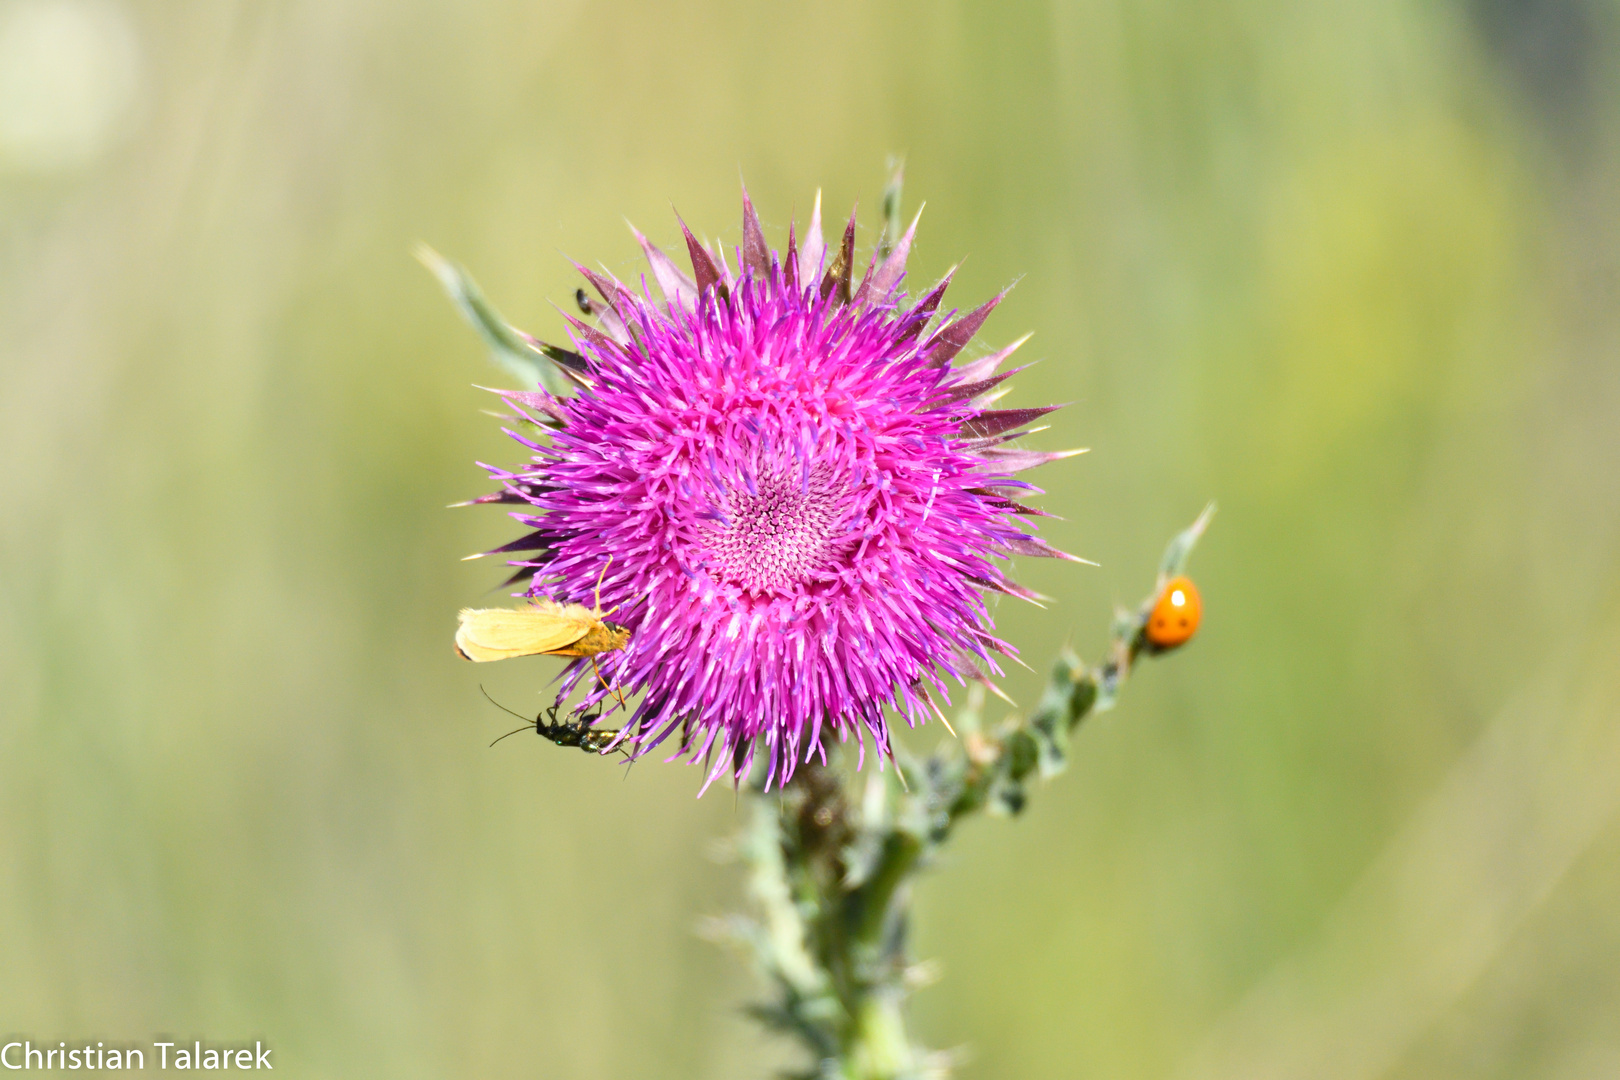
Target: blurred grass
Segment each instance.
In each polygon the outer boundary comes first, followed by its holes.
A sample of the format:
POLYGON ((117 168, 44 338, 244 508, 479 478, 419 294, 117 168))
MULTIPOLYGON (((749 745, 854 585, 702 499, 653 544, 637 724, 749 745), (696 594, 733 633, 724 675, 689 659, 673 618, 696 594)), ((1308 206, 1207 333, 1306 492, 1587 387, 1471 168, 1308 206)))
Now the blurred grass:
MULTIPOLYGON (((516 737, 476 690, 531 708, 553 662, 475 672, 449 652, 453 613, 499 580, 494 567, 455 559, 510 537, 498 511, 440 509, 485 487, 472 461, 513 457, 470 384, 493 379, 476 341, 408 252, 421 239, 468 266, 510 319, 545 336, 575 286, 564 255, 639 272, 623 216, 667 245, 672 200, 697 231, 737 241, 740 171, 777 242, 821 186, 832 217, 859 197, 874 241, 885 154, 906 152, 908 202, 929 201, 912 265, 920 280, 967 256, 952 293, 965 305, 1026 274, 986 332, 990 343, 1037 331, 1014 404, 1076 400, 1038 444, 1096 449, 1043 471, 1054 542, 1104 566, 1022 565, 1020 576, 1060 604, 998 613, 1038 668, 1066 633, 1084 654, 1102 645, 1109 606, 1139 599, 1165 539, 1213 495, 1223 511, 1196 564, 1208 614, 1198 643, 1134 681, 1123 707, 1079 738, 1074 769, 1018 822, 975 825, 919 898, 919 954, 943 959, 948 977, 918 1000, 923 1038, 974 1048, 965 1076, 1602 1077, 1620 1068, 1620 835, 1614 819, 1620 426, 1614 13, 1582 2, 1304 6, 1272 2, 815 5, 236 3, 6 0, 0 21, 62 7, 138 46, 136 87, 93 157, 67 167, 0 145, 0 840, 0 1028, 43 1038, 268 1038, 294 1076, 756 1076, 782 1056, 735 1014, 749 977, 689 928, 738 898, 704 852, 736 822, 728 794, 693 801, 697 772, 647 761, 628 774, 516 737), (1483 793, 1498 814, 1452 813, 1503 738, 1518 781, 1483 793), (1349 1031, 1365 1054, 1326 1054, 1349 1031)), ((1008 690, 1033 701, 1037 676, 1020 674, 1008 690)))

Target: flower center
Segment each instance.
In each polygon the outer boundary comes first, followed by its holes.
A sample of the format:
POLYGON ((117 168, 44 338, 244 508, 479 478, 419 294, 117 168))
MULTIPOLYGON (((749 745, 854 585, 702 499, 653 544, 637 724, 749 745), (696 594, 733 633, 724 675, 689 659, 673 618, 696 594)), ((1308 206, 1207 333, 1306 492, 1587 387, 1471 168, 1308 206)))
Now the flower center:
POLYGON ((825 564, 834 546, 833 533, 841 516, 848 483, 824 465, 806 470, 789 470, 757 476, 752 485, 732 485, 717 499, 721 517, 706 522, 703 529, 709 550, 711 574, 754 593, 777 592, 806 581, 825 564))

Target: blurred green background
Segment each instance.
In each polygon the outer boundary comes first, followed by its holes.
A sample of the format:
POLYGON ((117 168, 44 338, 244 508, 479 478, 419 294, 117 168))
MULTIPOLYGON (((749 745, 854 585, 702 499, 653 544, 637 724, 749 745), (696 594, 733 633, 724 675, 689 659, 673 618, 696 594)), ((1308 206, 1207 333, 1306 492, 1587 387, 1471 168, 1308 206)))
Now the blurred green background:
MULTIPOLYGON (((648 761, 629 772, 525 738, 485 745, 512 724, 477 692, 532 712, 557 661, 472 668, 450 652, 455 609, 486 597, 501 568, 457 559, 515 535, 497 509, 442 509, 487 487, 473 461, 515 458, 475 388, 504 379, 409 250, 420 239, 467 265, 518 326, 555 338, 576 281, 564 255, 639 274, 625 216, 666 246, 677 238, 670 203, 702 234, 739 241, 738 176, 745 176, 775 245, 821 186, 832 217, 860 198, 873 242, 886 153, 907 154, 907 204, 927 199, 912 283, 967 257, 952 294, 965 305, 1026 274, 983 335, 987 345, 1036 331, 1012 404, 1076 401, 1033 445, 1095 450, 1042 471, 1052 540, 1103 565, 1021 564, 1019 576, 1060 603, 999 608, 1004 631, 1042 668, 1065 636, 1095 657, 1113 604, 1141 598, 1164 542, 1214 496, 1222 509, 1195 560, 1206 629, 1184 654, 1141 670, 1121 709, 1082 731, 1073 768, 1019 820, 974 822, 918 895, 916 952, 943 962, 945 980, 916 999, 917 1033, 933 1046, 967 1046, 966 1078, 1599 1078, 1620 1073, 1620 12, 1609 0, 789 3, 0 0, 0 1029, 33 1038, 269 1040, 285 1073, 302 1077, 759 1077, 793 1058, 737 1014, 756 988, 741 963, 693 935, 697 920, 738 903, 736 873, 708 857, 739 820, 729 791, 696 800, 698 770, 648 761)), ((1007 690, 1032 701, 1040 676, 1018 672, 1007 690)))

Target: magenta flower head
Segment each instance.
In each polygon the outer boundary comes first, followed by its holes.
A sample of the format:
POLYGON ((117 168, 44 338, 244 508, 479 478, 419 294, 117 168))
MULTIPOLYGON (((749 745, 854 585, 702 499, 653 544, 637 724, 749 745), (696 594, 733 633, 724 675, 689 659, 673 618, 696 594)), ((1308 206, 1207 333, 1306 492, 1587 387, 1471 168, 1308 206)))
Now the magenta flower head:
POLYGON ((516 553, 528 596, 595 607, 630 634, 624 647, 573 660, 563 677, 564 695, 586 680, 585 705, 629 712, 620 746, 638 756, 676 735, 679 756, 710 763, 708 782, 729 771, 740 782, 759 751, 769 758, 765 784, 782 783, 835 737, 891 754, 887 709, 914 725, 940 712, 932 690, 948 701, 948 683, 1001 674, 995 655, 1017 653, 995 634, 987 593, 1036 598, 1007 577, 1012 554, 1068 557, 1019 527, 1037 512, 1017 500, 1038 491, 1015 474, 1064 455, 1007 446, 1051 408, 994 410, 1003 363, 1021 342, 977 359, 958 360, 1002 295, 961 316, 939 316, 949 276, 912 303, 900 289, 915 225, 853 284, 854 216, 834 252, 823 246, 818 203, 801 243, 790 225, 785 255, 770 250, 746 193, 736 271, 683 227, 692 276, 637 233, 661 297, 581 267, 602 303, 582 299, 597 324, 571 319, 573 351, 526 340, 565 369, 574 393, 507 392, 506 400, 550 433, 545 442, 512 432, 533 457, 516 470, 487 467, 503 487, 480 501, 523 504, 513 516, 532 531, 497 551, 516 553))

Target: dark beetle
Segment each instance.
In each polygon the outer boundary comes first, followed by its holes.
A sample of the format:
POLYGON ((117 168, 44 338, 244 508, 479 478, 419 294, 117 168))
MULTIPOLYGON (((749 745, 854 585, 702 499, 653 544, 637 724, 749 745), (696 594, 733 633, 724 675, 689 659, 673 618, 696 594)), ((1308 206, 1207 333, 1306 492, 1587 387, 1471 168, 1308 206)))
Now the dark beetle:
POLYGON ((526 721, 524 726, 509 732, 492 741, 491 746, 512 734, 532 728, 538 734, 559 746, 576 747, 588 753, 600 754, 606 752, 622 734, 617 730, 597 730, 592 725, 601 715, 600 711, 576 714, 573 719, 558 719, 558 706, 548 706, 531 721, 497 702, 481 687, 486 697, 499 708, 518 718, 526 721))

